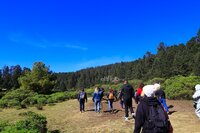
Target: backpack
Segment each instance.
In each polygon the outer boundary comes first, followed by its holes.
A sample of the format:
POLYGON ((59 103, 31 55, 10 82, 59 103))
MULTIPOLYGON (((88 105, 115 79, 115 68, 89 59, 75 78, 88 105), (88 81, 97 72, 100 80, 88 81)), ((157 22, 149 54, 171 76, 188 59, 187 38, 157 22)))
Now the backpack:
POLYGON ((114 95, 113 92, 110 92, 109 95, 109 99, 114 99, 114 95))
POLYGON ((149 107, 149 115, 145 122, 144 127, 144 129, 151 132, 152 133, 168 133, 169 131, 169 123, 166 113, 165 113, 163 108, 162 107, 162 106, 157 105, 153 106, 154 105, 150 106, 149 107))
POLYGON ((85 97, 85 92, 81 92, 80 95, 80 99, 84 99, 85 97))

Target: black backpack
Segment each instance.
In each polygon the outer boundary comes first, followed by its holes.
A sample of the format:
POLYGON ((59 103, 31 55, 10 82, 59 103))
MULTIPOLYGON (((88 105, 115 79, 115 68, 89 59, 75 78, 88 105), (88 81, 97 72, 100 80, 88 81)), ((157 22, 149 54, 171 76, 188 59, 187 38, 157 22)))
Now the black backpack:
POLYGON ((168 118, 164 110, 161 105, 151 105, 153 106, 149 106, 148 111, 149 109, 149 115, 145 122, 144 127, 144 129, 152 133, 168 133, 169 129, 168 126, 169 128, 169 123, 168 118))

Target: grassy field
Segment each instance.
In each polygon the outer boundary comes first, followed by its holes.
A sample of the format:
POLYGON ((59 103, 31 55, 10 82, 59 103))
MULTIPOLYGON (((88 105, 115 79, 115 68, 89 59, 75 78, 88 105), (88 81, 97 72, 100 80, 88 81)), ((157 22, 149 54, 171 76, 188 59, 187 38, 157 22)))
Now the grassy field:
MULTIPOLYGON (((59 103, 54 106, 45 106, 43 110, 40 111, 33 107, 26 109, 17 110, 15 109, 2 109, 0 112, 0 120, 14 122, 23 118, 19 116, 19 112, 20 113, 28 111, 32 111, 43 115, 47 117, 48 125, 49 130, 59 130, 63 133, 78 133, 76 132, 83 133, 81 132, 88 133, 97 133, 102 132, 102 133, 106 132, 128 133, 133 132, 134 125, 134 121, 135 120, 131 119, 125 122, 123 116, 124 118, 124 110, 120 109, 118 101, 114 105, 115 109, 116 109, 114 113, 107 112, 107 104, 105 100, 103 103, 103 110, 100 114, 93 111, 93 104, 90 99, 86 106, 86 112, 82 113, 79 112, 79 105, 77 100, 70 100, 65 102, 59 103)), ((170 111, 173 113, 170 115, 170 119, 174 128, 174 133, 200 133, 200 121, 195 117, 194 110, 192 106, 192 101, 167 101, 168 105, 170 105, 170 111)), ((136 107, 136 105, 133 106, 136 107)))

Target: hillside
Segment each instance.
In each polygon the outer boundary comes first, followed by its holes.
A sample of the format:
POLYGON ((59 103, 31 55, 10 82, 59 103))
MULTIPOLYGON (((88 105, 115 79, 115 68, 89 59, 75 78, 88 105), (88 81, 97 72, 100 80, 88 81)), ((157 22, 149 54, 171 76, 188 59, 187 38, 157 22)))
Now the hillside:
MULTIPOLYGON (((111 83, 117 79, 137 79, 145 81, 149 80, 156 77, 164 78, 168 78, 179 75, 186 76, 192 75, 199 76, 200 74, 200 29, 197 34, 197 35, 188 40, 186 44, 181 43, 179 44, 173 44, 168 45, 163 42, 159 43, 157 49, 157 51, 154 55, 151 51, 147 51, 144 56, 130 62, 124 62, 113 64, 91 68, 87 68, 76 72, 66 73, 58 73, 56 74, 58 82, 57 85, 58 90, 68 90, 71 88, 90 87, 96 84, 104 84, 111 83)), ((137 52, 137 50, 133 50, 132 53, 137 52)))
MULTIPOLYGON (((79 113, 79 106, 77 100, 70 100, 65 102, 59 103, 54 106, 44 106, 44 110, 40 111, 33 107, 26 109, 17 110, 15 109, 4 109, 0 111, 0 118, 5 121, 14 122, 22 118, 17 114, 30 110, 43 115, 47 117, 48 123, 48 129, 53 130, 59 130, 63 133, 75 133, 80 132, 89 133, 100 132, 105 133, 103 132, 129 133, 133 131, 134 121, 135 120, 131 119, 125 123, 123 116, 124 116, 124 111, 119 107, 119 103, 117 102, 114 103, 115 113, 106 112, 107 108, 106 101, 103 101, 103 111, 99 114, 93 112, 93 104, 90 99, 86 106, 86 113, 79 113)), ((173 125, 174 129, 174 133, 199 133, 200 129, 199 125, 200 121, 195 117, 194 110, 192 106, 192 101, 177 101, 169 100, 167 102, 170 107, 170 113, 171 111, 170 119, 173 125)), ((136 107, 135 103, 133 107, 136 107)), ((133 109, 136 110, 136 108, 133 109)))

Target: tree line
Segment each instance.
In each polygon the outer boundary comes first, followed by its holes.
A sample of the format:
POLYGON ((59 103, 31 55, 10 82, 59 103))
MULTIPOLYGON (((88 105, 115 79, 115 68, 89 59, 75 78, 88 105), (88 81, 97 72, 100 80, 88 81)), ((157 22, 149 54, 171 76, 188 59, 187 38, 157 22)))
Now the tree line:
POLYGON ((105 84, 115 82, 116 76, 118 80, 123 79, 139 79, 145 81, 156 77, 165 78, 169 78, 178 75, 187 76, 191 75, 200 76, 200 29, 196 36, 191 38, 186 44, 181 43, 177 45, 167 46, 163 41, 158 45, 156 54, 152 54, 151 52, 147 52, 143 57, 131 62, 123 62, 104 66, 84 69, 76 72, 70 73, 58 73, 56 74, 58 81, 57 88, 62 88, 64 91, 70 88, 83 87, 90 87, 100 83, 105 84))
POLYGON ((0 91, 15 89, 20 88, 26 88, 31 89, 39 93, 50 93, 56 91, 67 91, 78 88, 84 88, 93 86, 97 84, 110 84, 116 82, 118 82, 123 79, 139 79, 145 81, 156 77, 165 78, 169 78, 177 75, 188 76, 192 75, 196 76, 200 76, 200 29, 196 36, 192 37, 186 44, 176 44, 168 46, 163 42, 160 43, 157 48, 157 53, 153 54, 148 51, 143 57, 131 62, 124 62, 113 64, 97 67, 93 67, 85 69, 80 70, 76 72, 59 73, 55 73, 49 70, 51 69, 41 62, 35 62, 32 69, 26 68, 22 68, 18 65, 9 67, 10 66, 4 66, 0 71, 0 91))

